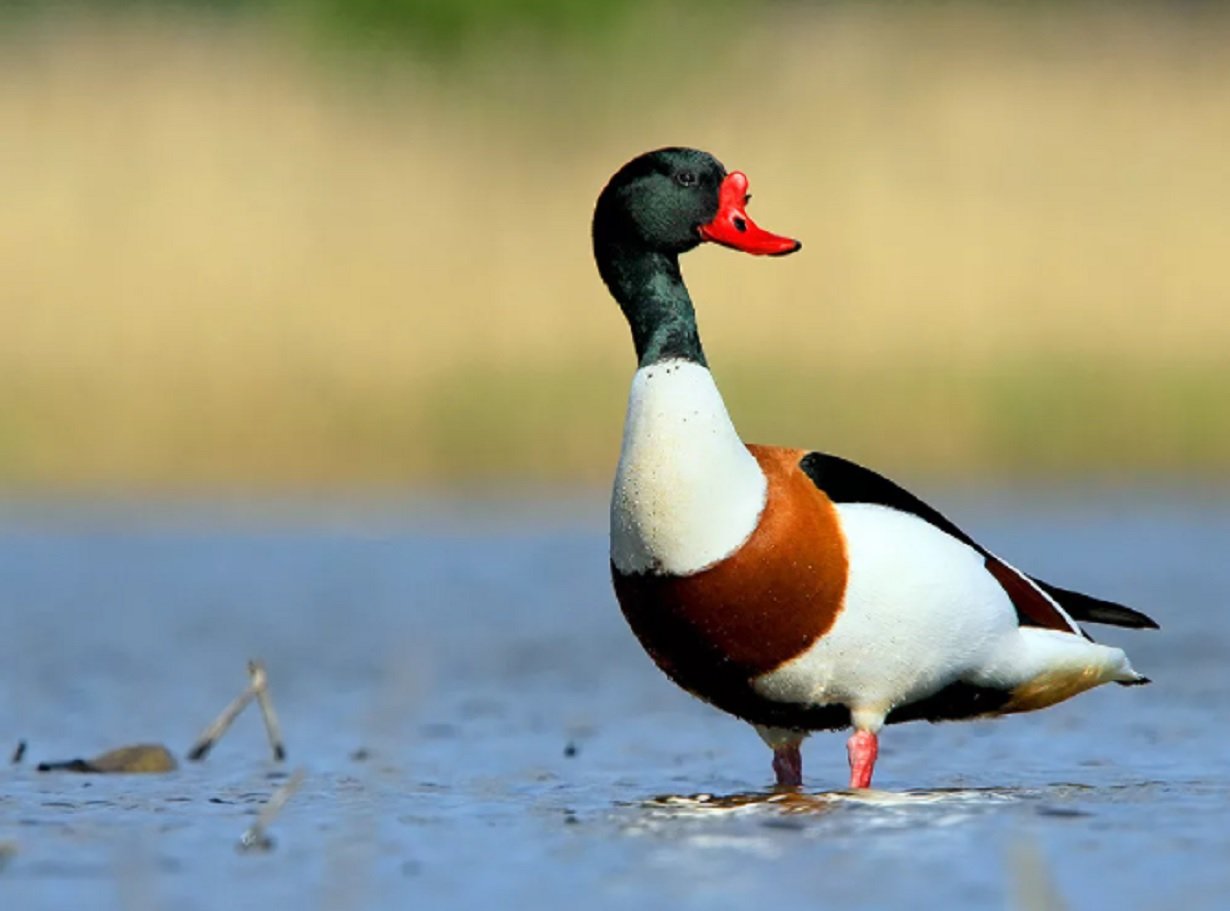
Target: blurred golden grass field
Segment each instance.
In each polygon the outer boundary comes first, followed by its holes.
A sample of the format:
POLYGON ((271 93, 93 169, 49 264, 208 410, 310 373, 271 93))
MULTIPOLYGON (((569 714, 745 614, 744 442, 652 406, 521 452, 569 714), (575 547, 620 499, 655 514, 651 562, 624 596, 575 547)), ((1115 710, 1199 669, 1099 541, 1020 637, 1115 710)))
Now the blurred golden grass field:
POLYGON ((460 72, 436 72, 408 60, 357 66, 309 55, 259 25, 137 19, 63 20, 25 25, 0 41, 0 483, 9 488, 164 489, 605 481, 613 471, 633 356, 625 325, 592 268, 588 231, 594 197, 610 173, 633 154, 668 143, 702 146, 750 175, 757 221, 805 240, 804 252, 786 260, 758 260, 707 247, 684 260, 711 363, 745 438, 839 451, 899 477, 1044 474, 1226 478, 1230 464, 1230 18, 1132 7, 843 5, 815 8, 780 3, 719 38, 679 15, 641 22, 601 52, 516 46, 460 72))

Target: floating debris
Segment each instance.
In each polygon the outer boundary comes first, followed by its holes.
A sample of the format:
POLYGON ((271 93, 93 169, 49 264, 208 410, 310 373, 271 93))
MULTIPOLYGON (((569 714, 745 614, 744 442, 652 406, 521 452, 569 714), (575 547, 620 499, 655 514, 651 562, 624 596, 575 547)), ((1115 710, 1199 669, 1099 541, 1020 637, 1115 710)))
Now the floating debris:
MULTIPOLYGON (((190 760, 199 760, 204 758, 247 704, 254 699, 258 700, 275 761, 285 760, 285 751, 279 724, 268 689, 268 678, 262 662, 253 660, 248 663, 249 685, 204 732, 187 755, 190 760)), ((167 773, 179 768, 175 756, 164 746, 155 742, 125 746, 105 752, 91 759, 76 758, 69 760, 40 762, 35 768, 40 772, 65 771, 80 773, 167 773)), ((12 754, 11 762, 16 765, 24 759, 27 746, 26 740, 20 740, 12 754)))
POLYGON ((242 711, 254 698, 258 701, 275 761, 284 761, 286 755, 279 724, 268 690, 268 677, 263 663, 257 659, 248 662, 250 681, 246 689, 224 709, 217 719, 204 730, 187 754, 187 758, 192 761, 203 760, 242 711))
POLYGON ((305 777, 304 769, 297 769, 279 789, 274 792, 259 813, 255 822, 242 835, 236 849, 242 852, 257 851, 267 852, 273 849, 275 843, 266 831, 287 801, 301 785, 305 777))
MULTIPOLYGON (((203 733, 188 753, 188 760, 202 760, 253 698, 259 703, 274 760, 283 761, 287 756, 272 699, 269 695, 269 680, 261 660, 252 660, 247 663, 249 682, 246 688, 203 733)), ((149 773, 172 772, 179 768, 175 756, 161 744, 135 744, 119 747, 89 759, 77 759, 40 762, 36 767, 39 772, 124 773, 149 773)), ((19 740, 12 756, 12 766, 26 757, 26 740, 19 740)))
POLYGON ((65 771, 81 773, 140 773, 144 774, 165 773, 173 771, 178 767, 175 756, 162 744, 136 744, 122 747, 105 752, 90 760, 80 759, 39 763, 36 768, 38 772, 65 771))

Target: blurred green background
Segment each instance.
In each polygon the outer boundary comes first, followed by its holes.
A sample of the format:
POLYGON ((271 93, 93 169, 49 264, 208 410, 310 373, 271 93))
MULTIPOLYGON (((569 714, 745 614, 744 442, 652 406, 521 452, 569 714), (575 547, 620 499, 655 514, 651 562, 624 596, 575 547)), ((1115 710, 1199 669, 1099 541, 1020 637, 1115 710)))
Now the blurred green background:
POLYGON ((670 143, 700 146, 750 175, 757 221, 805 240, 802 255, 766 262, 707 247, 684 261, 711 363, 745 439, 835 450, 897 476, 969 479, 1071 476, 1225 480, 1230 468, 1230 14, 1220 4, 679 2, 550 0, 287 0, 156 3, 31 1, 0 6, 0 484, 6 490, 179 490, 607 482, 614 468, 633 356, 625 325, 592 268, 588 232, 593 200, 611 171, 638 152, 670 143))

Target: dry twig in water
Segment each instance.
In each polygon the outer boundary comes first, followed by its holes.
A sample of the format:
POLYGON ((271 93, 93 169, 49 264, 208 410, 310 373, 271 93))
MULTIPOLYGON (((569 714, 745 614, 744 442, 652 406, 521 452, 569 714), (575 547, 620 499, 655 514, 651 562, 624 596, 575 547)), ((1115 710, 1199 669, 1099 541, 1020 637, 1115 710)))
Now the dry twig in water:
POLYGON ((224 709, 217 719, 204 730, 187 754, 188 759, 194 761, 203 760, 240 713, 254 697, 258 700, 275 761, 285 760, 285 750, 278 721, 268 690, 268 679, 264 664, 257 659, 248 662, 250 681, 246 689, 224 709))
POLYGON ((267 834, 267 829, 290 797, 301 785, 305 777, 304 769, 297 769, 278 790, 274 792, 262 808, 255 822, 243 833, 237 846, 239 851, 267 851, 272 849, 274 845, 272 838, 267 834))

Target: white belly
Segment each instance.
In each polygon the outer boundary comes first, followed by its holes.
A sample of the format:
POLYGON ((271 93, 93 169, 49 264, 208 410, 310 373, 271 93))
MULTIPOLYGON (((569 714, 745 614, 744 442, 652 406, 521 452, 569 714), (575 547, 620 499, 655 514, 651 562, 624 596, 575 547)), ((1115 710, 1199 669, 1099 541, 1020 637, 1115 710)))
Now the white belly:
POLYGON ((738 436, 711 375, 707 368, 687 360, 670 360, 639 369, 633 378, 619 463, 611 501, 611 559, 621 572, 657 571, 681 575, 691 574, 729 555, 752 534, 766 501, 767 485, 763 473, 738 436))

